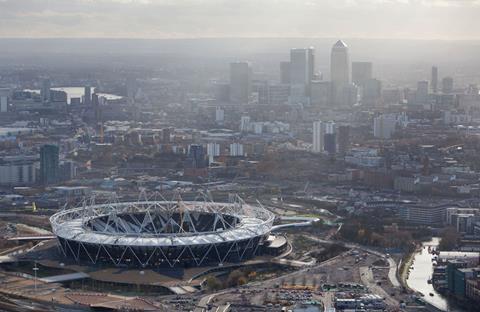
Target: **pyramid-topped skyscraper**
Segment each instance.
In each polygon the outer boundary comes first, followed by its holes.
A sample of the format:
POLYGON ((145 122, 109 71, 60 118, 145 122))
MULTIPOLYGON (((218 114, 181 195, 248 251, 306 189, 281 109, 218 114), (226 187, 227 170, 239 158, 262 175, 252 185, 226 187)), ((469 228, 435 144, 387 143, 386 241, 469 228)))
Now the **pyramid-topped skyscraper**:
POLYGON ((339 88, 343 86, 348 85, 350 81, 350 66, 348 46, 342 40, 338 40, 334 45, 331 52, 331 80, 334 85, 339 88))

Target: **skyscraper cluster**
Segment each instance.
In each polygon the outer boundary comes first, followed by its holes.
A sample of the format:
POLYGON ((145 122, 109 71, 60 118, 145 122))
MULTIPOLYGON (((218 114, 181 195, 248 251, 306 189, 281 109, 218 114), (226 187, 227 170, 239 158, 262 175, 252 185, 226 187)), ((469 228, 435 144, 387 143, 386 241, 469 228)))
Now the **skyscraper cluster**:
POLYGON ((380 105, 381 100, 382 86, 380 81, 373 78, 373 66, 371 62, 356 62, 350 63, 350 58, 349 49, 344 41, 339 40, 332 46, 330 57, 330 80, 323 80, 322 74, 316 72, 315 61, 315 49, 311 47, 309 48, 298 48, 290 50, 290 61, 285 61, 280 63, 280 81, 284 84, 289 84, 290 88, 289 104, 298 104, 309 105, 313 107, 349 107, 358 102, 359 89, 363 105, 374 106, 380 105))
POLYGON ((230 74, 229 83, 216 83, 216 97, 218 102, 228 102, 236 104, 266 104, 275 105, 284 104, 317 107, 349 107, 358 102, 360 93, 362 104, 369 106, 377 106, 381 105, 382 86, 381 82, 373 78, 373 66, 371 62, 350 62, 350 53, 347 44, 339 39, 332 47, 330 57, 330 79, 324 80, 322 73, 318 72, 316 67, 315 48, 311 47, 303 48, 294 48, 290 50, 289 60, 280 62, 279 66, 280 72, 279 83, 273 84, 268 81, 254 81, 251 63, 244 61, 230 63, 230 74))

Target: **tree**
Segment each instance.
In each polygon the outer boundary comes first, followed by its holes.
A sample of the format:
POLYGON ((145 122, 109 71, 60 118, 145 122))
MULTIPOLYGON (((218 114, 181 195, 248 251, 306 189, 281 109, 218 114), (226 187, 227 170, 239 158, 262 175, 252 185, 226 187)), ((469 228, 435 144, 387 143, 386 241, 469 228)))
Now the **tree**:
POLYGON ((454 227, 448 227, 443 230, 441 237, 441 240, 439 245, 439 249, 442 250, 451 250, 455 248, 457 246, 460 239, 460 235, 456 230, 454 227))
POLYGON ((242 276, 238 278, 237 282, 237 286, 239 286, 247 284, 248 281, 246 277, 244 276, 242 276))
POLYGON ((222 288, 222 284, 215 276, 211 275, 207 277, 206 282, 207 289, 215 291, 216 290, 218 290, 222 288))
POLYGON ((242 285, 246 283, 246 278, 243 272, 239 270, 235 270, 231 272, 230 273, 227 279, 227 286, 230 287, 242 285))

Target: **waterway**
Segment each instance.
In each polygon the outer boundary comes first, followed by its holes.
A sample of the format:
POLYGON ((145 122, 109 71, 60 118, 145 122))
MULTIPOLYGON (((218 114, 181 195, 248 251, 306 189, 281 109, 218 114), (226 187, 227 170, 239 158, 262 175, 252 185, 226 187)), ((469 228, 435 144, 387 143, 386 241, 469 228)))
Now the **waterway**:
MULTIPOLYGON (((82 87, 53 87, 50 89, 58 91, 63 91, 67 93, 67 100, 69 104, 72 98, 83 98, 85 89, 82 87)), ((105 93, 98 93, 98 95, 107 99, 108 100, 115 100, 120 99, 123 97, 118 95, 105 93)), ((40 90, 32 89, 26 89, 25 91, 40 93, 40 90)))
POLYGON ((439 243, 440 239, 435 236, 432 240, 424 243, 421 250, 415 254, 413 264, 412 262, 413 267, 410 271, 407 281, 408 286, 412 289, 424 295, 423 299, 432 305, 444 311, 453 312, 463 312, 464 310, 456 306, 449 300, 435 290, 432 285, 427 282, 431 278, 433 271, 432 256, 428 251, 428 247, 437 247, 439 243), (433 297, 429 295, 433 293, 433 297))

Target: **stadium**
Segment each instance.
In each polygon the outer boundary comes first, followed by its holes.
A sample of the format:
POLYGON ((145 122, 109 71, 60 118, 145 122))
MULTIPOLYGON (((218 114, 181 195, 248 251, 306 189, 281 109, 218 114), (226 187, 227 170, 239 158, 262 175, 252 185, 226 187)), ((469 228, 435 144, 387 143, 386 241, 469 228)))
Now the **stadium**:
POLYGON ((86 201, 81 206, 63 210, 53 215, 50 219, 53 232, 57 238, 59 248, 66 259, 72 259, 78 262, 94 264, 111 265, 119 267, 190 267, 212 265, 221 265, 225 263, 245 261, 260 253, 267 243, 275 216, 261 206, 247 204, 236 195, 229 203, 222 203, 205 200, 184 201, 180 199, 171 201, 161 200, 140 200, 133 202, 117 202, 98 204, 86 201))

